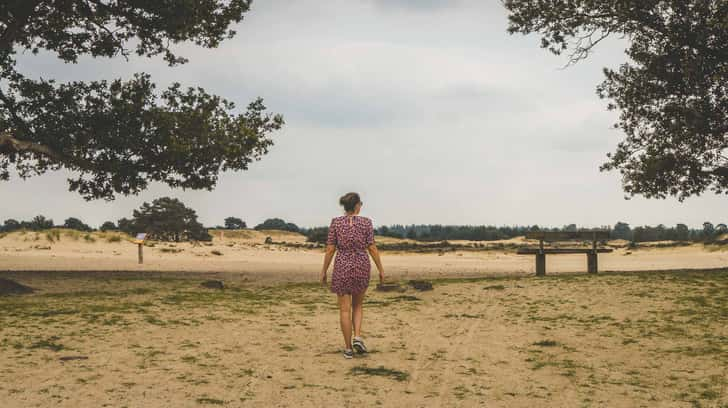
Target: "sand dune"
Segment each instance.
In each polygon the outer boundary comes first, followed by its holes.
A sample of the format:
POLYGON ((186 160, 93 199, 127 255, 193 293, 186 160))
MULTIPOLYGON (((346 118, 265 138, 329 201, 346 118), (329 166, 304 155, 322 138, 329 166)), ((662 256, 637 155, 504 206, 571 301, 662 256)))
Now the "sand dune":
MULTIPOLYGON (((129 237, 116 233, 94 233, 88 234, 65 230, 54 232, 17 232, 5 235, 0 241, 0 270, 9 271, 36 270, 59 271, 107 271, 216 272, 240 279, 268 282, 273 281, 316 281, 323 259, 323 248, 305 248, 305 237, 299 234, 276 231, 213 231, 213 241, 209 243, 155 243, 153 247, 144 247, 144 265, 137 263, 137 246, 129 241, 129 237), (265 244, 266 237, 271 237, 275 244, 265 244)), ((534 260, 532 256, 520 256, 510 251, 484 250, 469 250, 452 252, 419 254, 403 252, 382 252, 387 277, 394 279, 420 277, 453 277, 534 274, 534 260)), ((719 268, 728 266, 728 247, 707 248, 700 243, 689 246, 632 250, 621 248, 610 254, 599 255, 600 271, 634 271, 719 268)), ((586 271, 586 258, 582 255, 547 256, 547 273, 580 272, 586 271)), ((393 238, 376 237, 379 243, 399 242, 393 238)), ((501 241, 508 243, 523 243, 523 238, 501 241)))

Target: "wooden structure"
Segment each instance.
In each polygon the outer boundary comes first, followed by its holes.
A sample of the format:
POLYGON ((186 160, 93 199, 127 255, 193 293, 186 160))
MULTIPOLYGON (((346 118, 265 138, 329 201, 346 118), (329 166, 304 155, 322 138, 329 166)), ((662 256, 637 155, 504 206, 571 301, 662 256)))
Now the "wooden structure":
POLYGON ((145 233, 141 233, 136 235, 135 239, 133 242, 138 245, 138 262, 139 264, 143 264, 143 250, 144 242, 146 238, 147 234, 145 233))
POLYGON ((605 230, 582 230, 578 231, 560 231, 556 232, 542 231, 537 231, 526 233, 526 239, 539 239, 539 248, 520 248, 516 253, 520 255, 535 255, 536 259, 536 276, 544 276, 546 273, 546 265, 545 260, 547 254, 586 254, 587 258, 587 269, 589 273, 597 273, 598 269, 598 254, 612 252, 611 248, 599 248, 597 244, 600 241, 606 241, 609 237, 609 231, 605 230), (544 248, 544 241, 573 241, 571 240, 591 241, 591 248, 544 248))

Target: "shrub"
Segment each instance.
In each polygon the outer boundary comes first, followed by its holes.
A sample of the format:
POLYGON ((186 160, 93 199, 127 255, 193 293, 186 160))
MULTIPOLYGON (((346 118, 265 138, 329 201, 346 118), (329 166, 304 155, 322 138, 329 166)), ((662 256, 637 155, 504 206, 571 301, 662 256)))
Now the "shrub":
POLYGON ((111 243, 115 243, 123 241, 120 235, 112 235, 107 238, 107 242, 111 243))
POLYGON ((60 241, 60 231, 54 229, 46 232, 46 238, 49 242, 53 243, 57 241, 60 241))
POLYGON ((329 227, 317 227, 311 229, 307 231, 307 241, 309 242, 322 243, 326 243, 328 237, 329 227))
POLYGON ((107 221, 103 223, 99 229, 103 232, 109 231, 113 231, 117 230, 117 226, 112 222, 111 221, 107 221))
POLYGON ((91 231, 92 229, 91 227, 84 223, 79 219, 77 218, 72 217, 65 220, 63 227, 66 228, 81 231, 91 231))

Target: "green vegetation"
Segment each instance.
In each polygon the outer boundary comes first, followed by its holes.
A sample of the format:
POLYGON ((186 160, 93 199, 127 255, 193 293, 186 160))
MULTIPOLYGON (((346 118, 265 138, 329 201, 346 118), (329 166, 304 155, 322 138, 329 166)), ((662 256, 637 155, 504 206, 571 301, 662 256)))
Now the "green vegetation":
POLYGON ((299 232, 299 227, 292 223, 287 222, 279 218, 270 218, 272 219, 267 219, 262 223, 255 226, 254 230, 277 230, 293 232, 299 232))
POLYGON ((246 229, 247 225, 245 221, 244 222, 241 218, 233 217, 229 217, 224 220, 225 228, 225 229, 232 230, 237 230, 246 229))
POLYGON ((409 374, 406 372, 398 370, 386 368, 382 366, 377 367, 355 366, 350 369, 350 374, 356 376, 360 375, 365 376, 379 376, 389 378, 398 381, 407 381, 409 378, 409 374))
POLYGON ((2 5, 3 35, 0 41, 0 80, 2 84, 0 114, 4 124, 12 117, 12 126, 3 125, 0 135, 0 181, 9 180, 13 166, 23 178, 63 169, 71 175, 68 181, 69 189, 88 199, 113 199, 118 195, 137 194, 156 181, 174 188, 211 190, 216 184, 221 171, 247 169, 250 163, 263 157, 273 143, 269 135, 283 126, 283 117, 266 113, 262 98, 254 100, 244 109, 199 87, 186 87, 174 82, 160 93, 148 73, 137 73, 130 79, 59 82, 45 75, 37 79, 25 64, 17 64, 17 54, 30 62, 37 53, 71 64, 81 63, 94 58, 149 58, 161 56, 170 67, 186 63, 187 59, 176 54, 188 43, 213 50, 236 33, 233 29, 250 9, 250 1, 196 1, 170 0, 160 9, 158 2, 76 2, 46 7, 35 1, 13 1, 2 5), (42 115, 35 110, 42 106, 42 115))
POLYGON ((172 241, 177 242, 190 240, 199 241, 210 241, 212 238, 208 232, 197 220, 197 213, 192 209, 187 207, 178 199, 164 197, 153 200, 151 204, 145 201, 139 210, 133 210, 133 220, 123 219, 119 221, 119 229, 131 235, 138 233, 148 233, 147 238, 162 241, 172 241))
POLYGON ((545 347, 553 347, 558 345, 558 343, 556 341, 552 340, 544 340, 540 341, 533 343, 534 346, 545 347))
POLYGON ((607 109, 619 111, 618 121, 614 126, 624 131, 625 136, 600 170, 618 170, 622 175, 623 188, 627 194, 658 198, 675 195, 680 200, 706 192, 725 194, 728 190, 728 160, 725 141, 728 121, 728 108, 725 85, 728 81, 728 36, 725 0, 690 0, 655 2, 622 2, 606 0, 543 1, 507 0, 503 3, 508 12, 508 33, 540 36, 542 47, 557 55, 568 52, 570 64, 586 59, 604 39, 612 37, 625 46, 625 61, 617 68, 604 68, 605 80, 597 88, 598 97, 610 100, 607 109))
MULTIPOLYGON (((331 340, 309 344, 311 360, 322 364, 294 365, 289 355, 302 352, 296 339, 318 334, 324 316, 329 325, 338 322, 337 305, 325 289, 314 283, 267 286, 232 281, 223 292, 200 289, 200 277, 119 273, 24 276, 23 282, 39 289, 35 294, 0 297, 1 355, 18 375, 55 363, 62 356, 87 355, 92 362, 115 359, 122 379, 113 394, 123 395, 130 388, 152 386, 147 381, 128 382, 130 375, 154 373, 162 382, 187 388, 192 402, 209 396, 207 386, 225 379, 233 388, 216 391, 213 399, 225 402, 267 398, 267 393, 255 393, 262 384, 271 381, 296 397, 319 390, 323 399, 359 386, 370 403, 385 396, 372 390, 387 382, 388 393, 402 393, 402 398, 440 398, 443 404, 476 403, 486 395, 517 399, 525 405, 538 405, 556 392, 575 396, 565 399, 577 407, 618 394, 630 406, 682 403, 687 406, 719 406, 725 398, 723 368, 728 366, 728 269, 705 271, 681 271, 650 273, 607 273, 596 275, 553 275, 545 277, 434 279, 435 290, 414 295, 370 292, 364 307, 387 305, 386 310, 373 308, 371 312, 382 317, 369 320, 371 354, 353 361, 369 363, 339 367, 338 329, 331 340), (502 368, 527 381, 530 388, 513 389, 524 384, 501 380, 497 375, 502 368), (410 376, 433 390, 421 396, 409 388, 410 376), (483 293, 483 287, 508 287, 506 292, 483 293), (169 361, 177 363, 174 372, 163 369, 169 361), (108 348, 125 344, 117 353, 107 354, 108 348)), ((79 391, 77 387, 97 382, 95 364, 78 364, 79 371, 65 387, 51 391, 65 398, 79 391)), ((24 385, 28 392, 41 392, 33 384, 24 385)), ((43 389, 63 383, 59 378, 43 389)), ((10 379, 6 389, 19 387, 10 379)))

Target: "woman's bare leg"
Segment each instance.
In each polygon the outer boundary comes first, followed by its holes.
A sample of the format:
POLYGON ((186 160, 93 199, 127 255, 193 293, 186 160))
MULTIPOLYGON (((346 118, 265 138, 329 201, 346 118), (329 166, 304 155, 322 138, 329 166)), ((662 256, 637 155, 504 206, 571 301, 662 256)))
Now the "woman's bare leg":
POLYGON ((345 348, 349 351, 352 347, 352 312, 351 314, 352 306, 352 295, 338 295, 338 300, 340 311, 340 323, 345 342, 345 348))
POLYGON ((353 322, 354 332, 354 336, 357 337, 361 336, 361 329, 363 317, 363 303, 365 292, 360 293, 352 295, 353 322))

